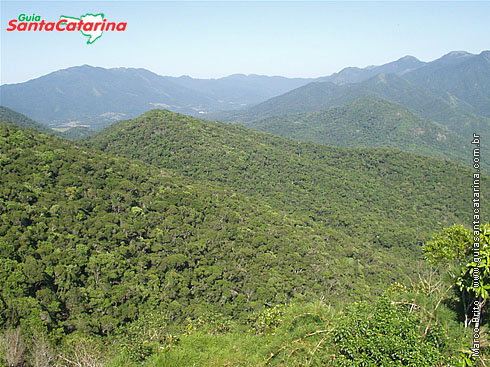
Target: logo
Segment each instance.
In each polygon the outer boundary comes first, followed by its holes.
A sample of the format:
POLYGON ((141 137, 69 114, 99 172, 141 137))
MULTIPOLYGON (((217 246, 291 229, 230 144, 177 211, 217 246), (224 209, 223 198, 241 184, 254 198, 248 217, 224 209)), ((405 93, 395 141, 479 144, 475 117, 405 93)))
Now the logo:
POLYGON ((125 31, 127 26, 127 22, 112 22, 105 19, 104 13, 92 14, 88 13, 79 17, 61 15, 56 22, 48 22, 43 19, 39 15, 33 14, 30 17, 25 14, 21 14, 15 19, 11 19, 8 23, 7 31, 11 32, 16 31, 22 32, 45 31, 50 32, 54 31, 61 32, 79 32, 84 36, 88 37, 87 44, 92 44, 102 36, 103 32, 125 31))

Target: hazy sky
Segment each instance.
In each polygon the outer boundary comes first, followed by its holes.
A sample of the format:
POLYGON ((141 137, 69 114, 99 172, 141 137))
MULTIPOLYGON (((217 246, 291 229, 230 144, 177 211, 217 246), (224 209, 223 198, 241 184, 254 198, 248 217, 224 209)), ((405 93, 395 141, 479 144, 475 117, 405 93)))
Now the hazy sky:
POLYGON ((1 0, 1 84, 22 82, 62 68, 85 64, 106 67, 136 67, 145 68, 162 75, 189 75, 193 77, 220 77, 235 73, 312 77, 328 75, 347 66, 364 66, 385 63, 411 54, 426 62, 453 50, 465 50, 476 54, 490 47, 490 2, 303 2, 239 2, 235 1, 221 2, 112 1, 104 2, 73 1, 67 2, 44 1, 30 2, 1 0), (128 23, 126 32, 106 32, 92 45, 86 45, 86 38, 78 32, 6 32, 8 20, 18 17, 20 13, 40 15, 46 21, 57 21, 60 15, 78 16, 88 13, 104 13, 107 20, 128 23))

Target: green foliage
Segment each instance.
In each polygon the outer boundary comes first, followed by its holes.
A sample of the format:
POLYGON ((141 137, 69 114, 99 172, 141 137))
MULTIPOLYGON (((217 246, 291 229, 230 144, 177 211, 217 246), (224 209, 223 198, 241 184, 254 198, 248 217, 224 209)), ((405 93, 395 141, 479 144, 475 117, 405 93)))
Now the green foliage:
POLYGON ((53 134, 56 132, 46 126, 31 119, 24 115, 3 106, 0 106, 0 122, 7 121, 15 124, 22 127, 27 128, 31 128, 43 133, 53 134))
MULTIPOLYGON (((320 298, 328 293, 340 298, 353 284, 350 279, 333 280, 331 274, 352 272, 349 263, 337 261, 349 251, 363 252, 347 237, 338 235, 317 224, 289 214, 215 184, 200 183, 145 164, 82 149, 55 137, 19 129, 10 124, 2 124, 0 130, 0 147, 8 162, 0 167, 0 284, 0 325, 20 326, 32 330, 47 328, 51 333, 61 329, 67 333, 77 331, 88 334, 110 335, 147 312, 163 313, 167 322, 181 324, 189 317, 196 318, 210 311, 246 320, 248 311, 259 309, 266 303, 277 304, 296 299, 320 298)), ((363 288, 368 286, 361 277, 354 283, 363 288)), ((381 268, 379 260, 371 265, 381 268)))
POLYGON ((274 307, 267 308, 257 313, 255 313, 252 322, 252 328, 251 330, 257 334, 265 334, 263 335, 272 334, 282 323, 282 317, 284 313, 284 306, 276 306, 274 307))
POLYGON ((473 242, 471 233, 462 225, 454 225, 445 229, 440 233, 435 234, 423 247, 424 254, 429 262, 434 265, 442 263, 448 264, 454 261, 461 263, 467 258, 471 250, 473 242))
POLYGON ((392 148, 414 153, 458 161, 470 165, 471 155, 468 142, 461 136, 441 125, 424 119, 398 104, 379 98, 361 98, 348 105, 332 107, 325 110, 301 113, 294 113, 269 117, 241 123, 245 126, 273 134, 314 142, 331 146, 346 147, 357 147, 392 148))
POLYGON ((443 358, 440 349, 444 348, 445 340, 444 334, 439 326, 433 327, 428 335, 423 337, 419 330, 419 317, 414 313, 408 311, 406 307, 392 305, 388 299, 381 299, 375 307, 366 303, 355 305, 349 309, 347 315, 342 317, 339 322, 340 326, 334 332, 333 339, 339 355, 335 360, 336 366, 394 366, 433 367, 438 361, 442 366, 443 358))
MULTIPOLYGON (((119 156, 142 160, 161 168, 170 168, 184 175, 226 186, 252 196, 276 209, 288 211, 348 234, 360 240, 372 243, 377 247, 406 246, 413 252, 415 245, 425 242, 433 231, 455 223, 463 223, 469 215, 470 197, 466 192, 471 185, 471 172, 458 164, 390 150, 342 149, 301 142, 259 133, 242 127, 204 121, 166 111, 153 110, 137 119, 115 124, 89 140, 89 145, 119 156)), ((484 191, 486 186, 482 181, 481 187, 484 191)))
POLYGON ((449 228, 445 228, 442 232, 435 235, 423 248, 429 262, 433 264, 443 264, 451 275, 451 282, 458 287, 461 292, 461 302, 463 306, 463 313, 465 317, 465 326, 469 326, 470 322, 476 323, 480 323, 481 313, 486 304, 489 297, 490 283, 490 224, 480 225, 480 227, 476 234, 469 231, 462 226, 453 226, 449 228), (479 315, 474 321, 473 314, 473 309, 475 305, 479 315), (457 266, 457 271, 454 275, 451 270, 451 265, 457 266), (474 242, 478 243, 477 251, 475 253, 474 242))
POLYGON ((139 362, 143 361, 153 354, 170 347, 178 341, 178 338, 170 334, 167 327, 168 321, 163 313, 156 313, 152 312, 140 315, 138 319, 126 325, 122 326, 116 335, 116 342, 121 351, 129 360, 139 362))
MULTIPOLYGON (((405 366, 454 366, 459 358, 458 350, 467 338, 460 333, 462 328, 454 339, 438 319, 434 320, 427 333, 424 333, 426 325, 422 308, 411 308, 405 304, 393 301, 385 296, 372 303, 355 303, 340 312, 320 303, 312 304, 294 304, 282 309, 279 322, 272 333, 242 333, 239 328, 220 333, 212 334, 205 332, 200 328, 181 336, 178 343, 150 358, 146 361, 145 366, 177 366, 182 365, 207 366, 214 365, 225 366, 405 366)), ((400 299, 400 295, 392 294, 393 299, 400 299)), ((251 319, 251 326, 256 325, 256 319, 251 319)), ((454 313, 450 313, 450 318, 455 318, 454 313)))
MULTIPOLYGON (((381 300, 376 307, 358 306, 341 317, 327 306, 273 306, 323 299, 334 305, 369 297, 372 301, 384 289, 386 282, 414 275, 420 254, 417 245, 431 229, 466 217, 468 200, 463 198, 470 181, 469 171, 458 165, 397 152, 364 150, 346 151, 264 135, 239 127, 206 122, 166 112, 153 111, 136 121, 124 122, 95 139, 93 144, 119 156, 114 156, 6 123, 0 124, 0 327, 11 330, 19 328, 28 340, 46 336, 51 344, 60 346, 57 355, 62 363, 130 365, 181 365, 185 363, 248 366, 252 365, 321 366, 349 360, 382 361, 389 357, 380 353, 383 338, 392 342, 401 359, 412 351, 414 360, 453 357, 445 348, 446 331, 441 331, 438 317, 430 317, 427 331, 420 329, 422 314, 381 300), (351 356, 342 341, 363 334, 367 341, 351 356), (408 343, 402 348, 398 335, 406 336, 408 343), (367 330, 354 327, 362 321, 367 330), (381 340, 374 337, 382 328, 381 340), (130 160, 123 155, 148 161, 130 160), (385 326, 394 326, 393 334, 385 326)), ((418 291, 425 292, 425 282, 418 291)))
MULTIPOLYGON (((480 227, 479 244, 478 253, 473 253, 473 257, 469 262, 465 264, 456 282, 457 285, 463 293, 467 293, 471 296, 471 300, 477 300, 479 303, 480 319, 481 317, 481 312, 490 297, 489 289, 490 291, 490 224, 486 224, 480 227)), ((473 306, 473 302, 469 302, 470 306, 473 306)), ((469 309, 465 312, 469 315, 469 309)))

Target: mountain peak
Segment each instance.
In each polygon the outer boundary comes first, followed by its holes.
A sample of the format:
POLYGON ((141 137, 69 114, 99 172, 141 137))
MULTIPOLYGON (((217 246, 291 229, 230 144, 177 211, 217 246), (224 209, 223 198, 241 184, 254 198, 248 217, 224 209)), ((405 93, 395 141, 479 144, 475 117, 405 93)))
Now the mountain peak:
POLYGON ((464 51, 454 51, 450 52, 446 55, 457 56, 463 56, 472 55, 468 52, 464 51))
POLYGON ((58 72, 77 71, 82 70, 80 71, 89 70, 93 70, 99 68, 94 66, 86 64, 82 64, 84 65, 73 66, 63 69, 58 70, 53 72, 54 73, 58 72))
POLYGON ((452 51, 441 57, 441 59, 450 58, 461 58, 470 56, 474 56, 474 55, 465 51, 452 51))
POLYGON ((410 55, 407 55, 403 57, 398 60, 399 61, 413 61, 420 62, 420 60, 415 57, 410 55))
POLYGON ((465 51, 452 51, 439 58, 427 64, 430 68, 438 68, 452 65, 456 65, 460 63, 464 62, 476 56, 476 55, 470 53, 465 51))

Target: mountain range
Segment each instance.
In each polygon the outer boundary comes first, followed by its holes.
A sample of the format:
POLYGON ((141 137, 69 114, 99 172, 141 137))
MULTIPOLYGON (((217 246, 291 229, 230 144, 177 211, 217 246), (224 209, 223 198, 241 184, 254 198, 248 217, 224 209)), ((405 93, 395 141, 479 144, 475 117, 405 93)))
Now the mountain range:
MULTIPOLYGON (((313 82, 262 103, 237 112, 230 112, 228 117, 224 113, 222 119, 251 120, 259 116, 263 117, 292 112, 305 112, 353 102, 358 98, 370 96, 379 96, 404 105, 427 118, 445 121, 447 117, 456 114, 465 119, 472 119, 483 109, 478 101, 489 98, 490 79, 487 75, 490 71, 490 61, 488 52, 483 52, 478 55, 471 55, 461 58, 459 53, 451 53, 441 58, 402 75, 395 73, 378 73, 374 75, 352 83, 335 83, 331 81, 313 82), (460 86, 463 76, 453 76, 455 66, 472 75, 473 81, 460 86), (437 74, 431 77, 439 81, 432 81, 423 77, 424 73, 429 75, 433 69, 437 69, 437 74), (451 93, 452 90, 458 90, 458 95, 468 97, 461 98, 451 93), (449 80, 443 87, 443 79, 449 80)), ((349 69, 344 69, 343 73, 350 73, 349 69)), ((365 73, 370 74, 370 68, 365 73)), ((483 112, 482 116, 487 117, 483 112)))
POLYGON ((339 72, 326 77, 320 77, 315 81, 322 82, 331 82, 340 85, 360 82, 380 74, 396 73, 394 74, 402 75, 419 68, 425 65, 426 63, 419 60, 415 57, 411 56, 405 56, 395 61, 382 65, 363 68, 351 67, 344 68, 339 72))
MULTIPOLYGON (((0 89, 2 103, 8 110, 23 113, 21 120, 33 119, 56 130, 58 135, 73 139, 83 138, 119 120, 137 116, 152 108, 160 108, 213 120, 240 124, 269 133, 340 147, 387 147, 437 157, 449 158, 466 164, 470 164, 469 139, 477 132, 486 142, 490 137, 490 51, 473 54, 462 51, 453 51, 431 62, 423 62, 409 55, 384 65, 361 68, 349 67, 329 76, 315 79, 275 77, 237 74, 218 79, 194 79, 188 76, 176 77, 161 76, 144 69, 119 68, 109 69, 84 65, 54 72, 45 76, 20 84, 2 85, 0 89)), ((483 151, 483 162, 490 161, 490 153, 483 151)), ((489 167, 484 162, 482 166, 485 170, 489 167)), ((11 114, 4 109, 1 114, 11 114)))
POLYGON ((436 157, 452 159, 469 165, 471 160, 470 146, 462 136, 440 123, 425 119, 401 105, 379 97, 358 98, 352 103, 310 112, 299 112, 261 118, 248 122, 241 122, 241 124, 261 131, 292 138, 311 141, 331 146, 350 147, 364 147, 391 148, 436 157))
POLYGON ((163 108, 182 113, 196 115, 219 111, 235 109, 263 101, 308 83, 310 79, 291 79, 283 77, 270 77, 254 75, 232 75, 226 78, 205 80, 186 77, 164 77, 144 69, 124 68, 107 69, 85 65, 61 70, 24 83, 1 85, 0 90, 1 104, 54 128, 65 129, 76 126, 98 129, 119 120, 135 117, 153 108, 163 108))
POLYGON ((124 68, 107 69, 85 65, 62 70, 22 83, 1 85, 0 90, 1 104, 44 124, 63 130, 76 126, 89 128, 97 130, 118 120, 135 117, 153 108, 161 108, 190 115, 223 120, 245 120, 290 112, 304 112, 352 102, 357 98, 376 95, 400 103, 422 116, 445 124, 442 120, 467 128, 474 127, 468 122, 477 120, 474 124, 487 124, 481 121, 481 116, 490 117, 489 104, 489 50, 476 55, 462 52, 452 52, 432 62, 423 62, 410 55, 384 65, 362 68, 346 68, 329 76, 317 78, 292 78, 237 74, 217 79, 195 79, 187 76, 177 77, 161 76, 144 69, 124 68), (220 114, 216 112, 240 110, 240 112, 220 114))
MULTIPOLYGON (((403 64, 404 57, 393 64, 375 68, 361 69, 346 69, 321 82, 313 82, 259 104, 241 110, 212 114, 206 118, 238 123, 267 132, 337 146, 396 146, 400 149, 438 156, 444 156, 468 163, 470 159, 468 148, 473 133, 478 133, 486 140, 490 140, 490 119, 487 111, 490 95, 490 53, 485 51, 477 55, 461 52, 452 52, 430 63, 417 63, 409 57, 412 67, 401 67, 395 70, 394 66, 403 64), (386 113, 390 110, 388 101, 407 111, 400 114, 410 117, 404 121, 413 127, 405 131, 396 119, 388 119, 386 113), (382 71, 390 69, 396 73, 380 73, 373 76, 373 70, 382 71), (373 103, 357 103, 367 99, 373 103), (421 123, 426 128, 414 128, 421 123), (359 123, 367 128, 359 130, 359 123), (347 141, 346 136, 351 137, 351 143, 347 141), (413 131, 420 131, 416 137, 413 131), (342 111, 342 119, 337 115, 342 111), (393 130, 392 135, 386 133, 393 130)), ((485 153, 484 161, 490 161, 490 154, 485 153)))

